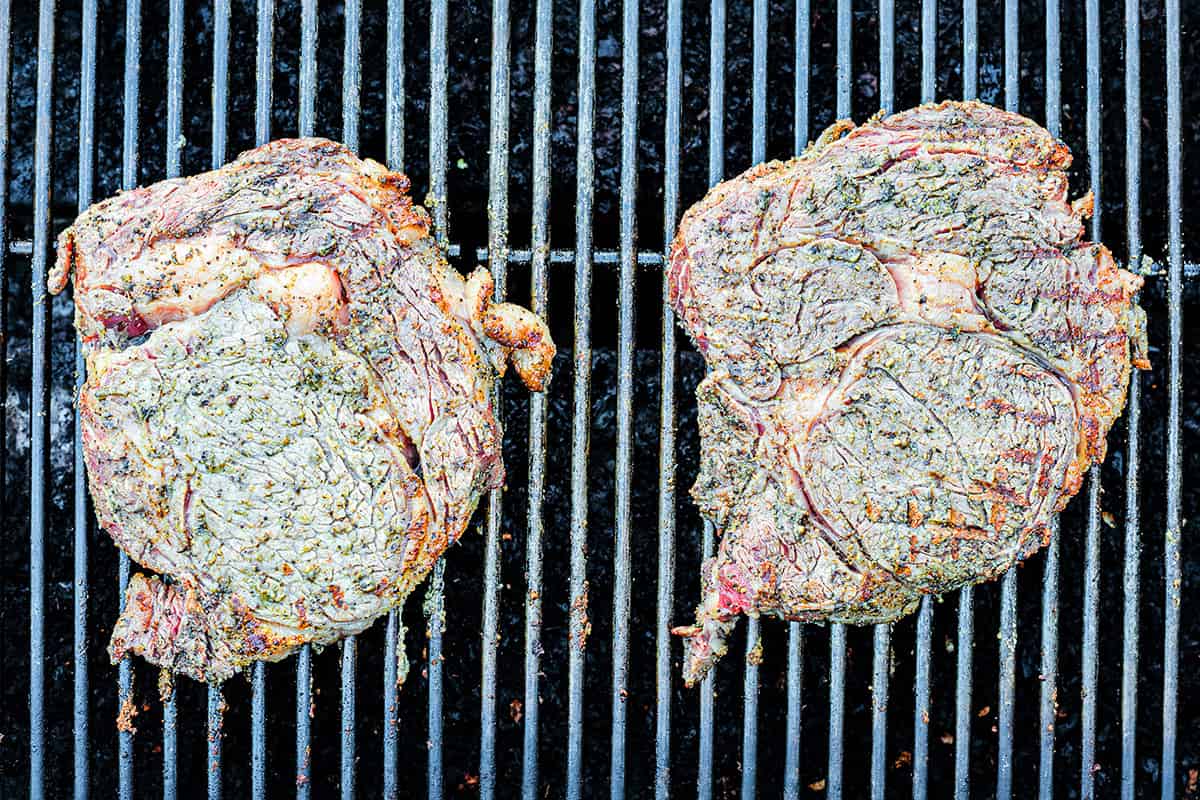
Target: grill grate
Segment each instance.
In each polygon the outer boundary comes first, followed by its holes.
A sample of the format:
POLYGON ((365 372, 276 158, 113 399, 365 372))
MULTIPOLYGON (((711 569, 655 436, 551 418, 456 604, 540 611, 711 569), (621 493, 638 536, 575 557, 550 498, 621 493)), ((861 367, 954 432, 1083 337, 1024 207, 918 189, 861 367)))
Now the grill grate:
MULTIPOLYGON (((618 249, 595 251, 597 10, 594 0, 580 0, 574 248, 550 249, 552 69, 556 28, 553 0, 536 0, 533 56, 532 223, 529 249, 509 248, 511 14, 507 0, 492 0, 487 248, 451 245, 447 200, 450 54, 448 0, 431 0, 429 11, 429 205, 438 239, 453 255, 470 254, 490 265, 499 300, 508 294, 508 265, 529 264, 533 309, 547 316, 551 265, 574 264, 573 410, 570 433, 566 797, 597 794, 585 781, 585 685, 588 579, 589 453, 591 423, 593 268, 617 267, 616 429, 609 794, 615 800, 626 794, 630 703, 634 567, 635 293, 638 267, 661 268, 663 253, 638 250, 640 15, 638 0, 625 0, 621 12, 618 249)), ((1158 752, 1163 800, 1175 798, 1181 604, 1183 331, 1181 10, 1179 0, 1165 0, 1167 393, 1162 667, 1161 744, 1138 738, 1139 668, 1144 644, 1139 638, 1142 528, 1139 495, 1142 385, 1131 384, 1126 451, 1122 581, 1120 794, 1139 797, 1139 753, 1158 752)), ((32 278, 29 458, 29 732, 27 762, 30 798, 43 798, 46 781, 46 668, 61 656, 46 651, 46 553, 51 431, 50 309, 44 282, 50 260, 56 2, 38 0, 31 240, 9 242, 10 0, 0 0, 0 68, 7 89, 0 95, 0 264, 28 254, 32 278)), ((672 726, 677 684, 669 625, 677 619, 677 336, 672 311, 663 301, 661 310, 655 658, 655 798, 691 793, 671 771, 681 747, 697 747, 697 796, 733 795, 717 774, 717 678, 711 675, 684 702, 700 705, 696 732, 672 726)), ((548 491, 549 400, 537 394, 529 401, 521 794, 533 800, 561 776, 539 773, 543 656, 543 542, 548 491)), ((483 571, 478 783, 482 798, 511 795, 499 776, 497 732, 504 496, 499 490, 487 500, 483 571)), ((1099 708, 1102 550, 1101 471, 1094 467, 1088 480, 1084 550, 1078 796, 1094 797, 1099 708)), ((313 721, 318 702, 311 649, 306 646, 291 663, 251 670, 250 796, 268 797, 268 682, 284 681, 294 662, 296 795, 307 799, 314 788, 313 721)), ((90 514, 82 479, 73 486, 73 713, 74 797, 86 799, 93 784, 88 623, 90 514)), ((1055 797, 1055 759, 1065 734, 1058 731, 1060 542, 1056 535, 1045 555, 1041 598, 1038 797, 1055 797)), ((1126 261, 1137 265, 1143 256, 1142 219, 1141 3, 1124 2, 1124 145, 1126 261)), ((680 210, 684 112, 683 0, 666 3, 663 242, 670 242, 680 210)), ((1019 623, 1015 569, 1000 585, 995 797, 1013 797, 1019 623)), ((427 602, 427 796, 445 795, 445 563, 436 565, 427 602)), ((972 787, 975 591, 958 593, 952 795, 966 800, 972 787)), ((930 794, 930 722, 934 603, 926 597, 915 622, 911 796, 923 800, 930 794)), ((83 0, 80 15, 78 209, 91 204, 95 182, 97 1, 83 0)), ((871 668, 870 796, 889 797, 889 693, 894 659, 892 625, 874 629, 871 668)), ((801 765, 821 756, 820 744, 801 751, 806 626, 791 622, 787 634, 784 798, 802 796, 801 765)), ((405 0, 388 0, 386 14, 385 160, 395 170, 405 166, 405 0)), ((126 0, 121 186, 129 190, 139 182, 142 9, 140 0, 126 0)), ((382 795, 401 795, 399 665, 405 628, 398 610, 387 617, 382 695, 382 795)), ((848 645, 846 627, 830 627, 826 797, 845 795, 848 645)), ((726 177, 726 0, 712 0, 709 13, 708 182, 726 177)), ((343 799, 375 793, 375 778, 358 775, 358 642, 352 637, 341 644, 340 791, 343 799)), ((1099 0, 1084 0, 1086 68, 1086 151, 1090 189, 1102 198, 1102 10, 1099 0)), ((166 176, 180 175, 184 127, 185 0, 169 0, 166 66, 166 176)), ((740 795, 753 799, 759 783, 759 624, 749 622, 742 675, 740 795)), ((212 0, 212 166, 226 163, 230 113, 230 0, 212 0)), ((751 159, 756 163, 768 156, 768 0, 751 0, 751 159)), ((357 151, 361 113, 363 1, 346 0, 342 60, 342 140, 357 151)), ((258 144, 271 139, 276 0, 257 0, 254 133, 258 144)), ((301 0, 298 124, 302 136, 317 132, 318 3, 301 0)), ((796 0, 794 22, 794 141, 797 152, 810 137, 811 0, 796 0)), ((1057 136, 1063 127, 1060 0, 1045 0, 1045 123, 1057 136)), ((205 767, 208 798, 223 796, 226 699, 220 686, 207 688, 205 767)), ((836 112, 850 117, 854 88, 852 0, 836 0, 836 112)), ((886 108, 895 102, 898 49, 895 0, 879 0, 878 99, 886 108)), ((1020 111, 1021 51, 1019 0, 1003 0, 1003 105, 1020 111)), ((162 702, 162 794, 179 795, 180 716, 174 692, 162 702)), ((980 49, 977 0, 962 0, 962 96, 978 97, 980 49)), ((937 93, 937 1, 920 1, 921 99, 933 100, 937 93)), ((135 738, 129 730, 118 733, 117 796, 135 797, 135 738)), ((117 669, 117 703, 133 707, 133 664, 127 659, 117 669)), ((79 425, 75 425, 74 475, 83 475, 79 425)), ((1090 236, 1101 240, 1103 203, 1097 202, 1090 236)), ((122 602, 131 562, 120 555, 119 580, 122 602)), ((703 527, 701 554, 714 552, 714 531, 703 527)), ((84 368, 76 347, 76 388, 84 368)))

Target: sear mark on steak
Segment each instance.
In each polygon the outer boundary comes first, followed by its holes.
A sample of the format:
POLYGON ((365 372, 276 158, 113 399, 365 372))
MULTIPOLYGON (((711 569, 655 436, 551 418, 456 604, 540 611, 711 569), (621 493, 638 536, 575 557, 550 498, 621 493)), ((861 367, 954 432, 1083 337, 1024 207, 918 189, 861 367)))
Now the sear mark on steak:
POLYGON ((481 268, 465 279, 448 266, 430 235, 428 215, 408 197, 408 179, 325 139, 279 140, 250 151, 220 170, 123 193, 88 209, 60 238, 50 291, 60 292, 73 275, 78 330, 87 348, 87 379, 78 398, 90 490, 100 524, 126 553, 157 576, 134 574, 109 648, 115 662, 129 652, 200 680, 221 681, 256 659, 279 660, 301 644, 325 645, 363 630, 411 593, 447 547, 462 534, 482 494, 502 484, 501 432, 489 400, 494 379, 510 362, 530 389, 543 390, 555 350, 543 321, 524 308, 492 301, 493 279, 481 268))
POLYGON ((1092 198, 1067 202, 1068 148, 1030 120, 977 103, 947 103, 921 107, 865 124, 837 123, 797 159, 762 164, 716 187, 684 216, 671 250, 668 275, 672 305, 711 369, 697 391, 702 466, 692 496, 721 534, 719 552, 703 565, 696 624, 675 630, 688 638, 684 678, 695 683, 725 651, 724 639, 741 614, 859 624, 892 621, 914 610, 922 594, 940 593, 996 577, 1046 543, 1051 516, 1079 491, 1084 471, 1104 458, 1106 434, 1124 406, 1131 365, 1146 369, 1145 320, 1134 300, 1142 279, 1116 267, 1107 248, 1082 240, 1092 198))

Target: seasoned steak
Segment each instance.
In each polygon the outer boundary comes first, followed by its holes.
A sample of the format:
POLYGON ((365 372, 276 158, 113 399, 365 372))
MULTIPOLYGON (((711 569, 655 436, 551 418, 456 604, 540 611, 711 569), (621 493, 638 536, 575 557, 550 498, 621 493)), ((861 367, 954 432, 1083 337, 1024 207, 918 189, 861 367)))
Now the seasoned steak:
POLYGON ((50 291, 60 292, 73 272, 77 327, 87 348, 87 379, 78 398, 90 490, 100 523, 124 552, 155 575, 134 574, 109 647, 114 661, 132 651, 165 668, 203 680, 223 680, 253 660, 278 660, 303 643, 322 645, 361 631, 404 600, 466 526, 481 495, 502 484, 501 433, 490 402, 494 378, 511 362, 530 389, 543 389, 555 348, 542 321, 524 308, 492 302, 493 280, 481 269, 465 280, 447 265, 430 235, 428 216, 407 195, 407 179, 330 141, 298 138, 265 144, 220 170, 124 193, 90 208, 60 237, 50 291))
POLYGON ((914 610, 922 597, 997 577, 1048 541, 1050 517, 1078 492, 1084 471, 1104 458, 1106 434, 1124 406, 1131 365, 1147 368, 1143 311, 1133 301, 1142 279, 1116 267, 1106 247, 1082 240, 1091 197, 1067 202, 1068 148, 1030 120, 974 102, 921 106, 865 125, 839 121, 797 159, 760 165, 715 188, 685 215, 672 248, 669 266, 671 302, 711 370, 697 390, 702 466, 692 496, 721 534, 719 551, 702 569, 703 596, 694 626, 678 629, 688 640, 685 679, 700 679, 725 650, 724 639, 740 614, 864 624, 892 621, 914 610))

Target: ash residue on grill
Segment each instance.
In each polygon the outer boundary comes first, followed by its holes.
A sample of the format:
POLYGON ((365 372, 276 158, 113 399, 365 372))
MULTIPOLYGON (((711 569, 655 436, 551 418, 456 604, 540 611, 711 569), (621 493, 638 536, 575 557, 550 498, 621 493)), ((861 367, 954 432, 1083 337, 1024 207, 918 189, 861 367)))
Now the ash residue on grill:
MULTIPOLYGON (((0 794, 16 793, 26 784, 28 629, 29 258, 6 259, 7 352, 5 496, 0 584, 0 670, 0 794)), ((646 796, 653 779, 654 620, 657 562, 659 275, 648 270, 639 277, 635 393, 633 592, 627 785, 632 796, 646 796)), ((601 265, 595 275, 589 569, 592 633, 587 645, 585 785, 592 796, 606 795, 608 781, 617 270, 601 265)), ((549 412, 546 492, 541 771, 549 796, 558 796, 565 768, 572 307, 572 267, 551 268, 550 318, 561 349, 549 412)), ((1141 651, 1139 694, 1139 789, 1157 794, 1160 740, 1167 331, 1164 278, 1150 278, 1143 302, 1150 316, 1153 371, 1143 377, 1141 651)), ((51 522, 47 537, 47 764, 69 763, 71 746, 72 600, 71 336, 68 307, 59 299, 53 316, 51 522)), ((450 29, 449 197, 452 239, 470 252, 487 238, 490 5, 455 4, 450 29)), ((520 781, 521 720, 528 403, 512 386, 506 395, 508 487, 505 503, 497 744, 502 796, 520 781)), ((445 786, 452 796, 477 792, 482 536, 474 529, 447 556, 445 786)), ((1120 771, 1120 675, 1125 441, 1115 431, 1104 475, 1102 549, 1098 793, 1114 794, 1120 771)), ((1079 773, 1083 502, 1076 500, 1063 518, 1056 779, 1061 796, 1074 797, 1079 773)), ((107 535, 93 531, 88 620, 93 786, 104 795, 115 785, 115 672, 103 651, 116 611, 116 555, 107 535)), ((641 12, 638 223, 642 250, 661 249, 665 95, 664 11, 657 3, 641 12)), ((601 8, 598 17, 595 240, 597 249, 616 248, 620 150, 621 8, 601 8)), ((1148 256, 1165 261, 1164 24, 1159 3, 1142 2, 1143 236, 1148 256)), ((574 242, 577 34, 576 4, 556 3, 553 90, 552 242, 568 249, 574 242)), ((12 239, 30 238, 36 18, 26 0, 14 8, 9 230, 12 239)), ((1109 3, 1103 10, 1103 239, 1124 259, 1123 9, 1109 3)), ((1020 572, 1015 768, 1017 797, 1031 796, 1036 779, 1042 558, 1034 558, 1020 572)), ((509 232, 513 247, 526 247, 530 231, 533 11, 522 6, 513 12, 509 232)), ((62 2, 58 22, 53 173, 55 231, 75 215, 80 10, 62 2)), ((708 185, 708 9, 685 13, 681 198, 686 208, 708 185)), ((120 184, 124 5, 100 2, 95 198, 112 195, 120 184)), ((685 490, 694 478, 698 451, 692 394, 703 365, 690 351, 679 358, 677 616, 685 620, 696 595, 699 520, 685 490)), ((995 778, 998 585, 976 591, 972 772, 977 794, 986 795, 995 778)), ((200 172, 210 163, 212 6, 197 2, 186 10, 183 171, 200 172)), ((406 166, 419 198, 428 186, 429 45, 427 0, 406 3, 406 166)), ((933 796, 948 796, 951 787, 956 600, 949 596, 935 606, 930 745, 933 796)), ((140 181, 159 180, 164 174, 166 9, 144 3, 140 181)), ((748 4, 729 4, 727 29, 725 171, 733 175, 750 165, 750 13, 748 4)), ((785 625, 765 621, 759 736, 759 787, 765 797, 778 795, 783 761, 785 625)), ((413 670, 400 698, 401 786, 423 786, 427 758, 423 618, 415 601, 405 611, 413 670)), ((768 155, 783 158, 792 152, 793 3, 770 3, 768 155)), ((372 796, 381 767, 382 621, 358 644, 359 792, 372 796)), ((903 796, 910 777, 914 619, 895 627, 888 744, 889 786, 903 796)), ((805 639, 803 786, 819 787, 825 776, 828 671, 826 630, 813 626, 805 639)), ((1086 186, 1083 6, 1074 2, 1063 7, 1063 135, 1076 154, 1072 188, 1079 194, 1086 186)), ((233 3, 229 155, 253 145, 255 3, 233 3)), ((338 654, 314 658, 313 781, 320 797, 331 793, 338 773, 338 654)), ((293 778, 294 660, 268 667, 269 768, 274 797, 287 795, 293 778)), ((382 158, 385 10, 372 3, 363 20, 362 152, 382 158)), ((276 14, 273 133, 296 134, 300 3, 280 0, 276 14)), ((718 673, 716 795, 737 796, 741 737, 741 673, 732 656, 718 673)), ((317 132, 337 139, 341 128, 342 9, 330 5, 319 15, 317 132)), ((161 713, 152 670, 137 665, 136 786, 149 796, 160 789, 161 713)), ((870 722, 871 633, 849 631, 846 735, 852 761, 865 754, 870 722)), ((833 4, 813 7, 810 138, 833 119, 835 42, 833 4)), ((1200 204, 1199 37, 1184 35, 1184 208, 1200 204)), ((227 687, 225 770, 227 796, 245 796, 248 782, 249 686, 239 677, 227 687)), ((857 3, 853 62, 855 119, 866 118, 877 106, 878 38, 874 4, 857 3)), ((190 787, 203 781, 204 687, 179 680, 180 781, 190 787)), ((1043 119, 1044 35, 1041 3, 1022 1, 1022 111, 1043 119)), ((685 797, 696 775, 696 694, 675 686, 672 775, 685 797)), ((983 100, 1003 102, 1001 5, 980 6, 980 89, 983 100)), ((938 97, 960 95, 961 7, 944 1, 938 13, 938 97)), ((914 7, 897 13, 897 103, 904 108, 919 98, 920 36, 914 7)), ((1184 475, 1200 472, 1200 373, 1184 354, 1184 475)), ((1184 608, 1180 694, 1196 695, 1200 617, 1184 608)), ((1182 705, 1176 781, 1200 766, 1200 717, 1182 705)), ((1185 348, 1199 341, 1200 291, 1193 282, 1184 295, 1185 348)), ((1185 526, 1185 605, 1200 578, 1200 546, 1185 526)), ((49 795, 66 793, 71 771, 55 768, 46 776, 49 795)), ((528 269, 511 268, 510 295, 528 297, 528 269)), ((846 772, 846 796, 866 794, 865 770, 846 772)), ((1194 517, 1200 496, 1186 484, 1184 518, 1194 517)), ((1193 215, 1184 219, 1185 242, 1200 233, 1193 215)))

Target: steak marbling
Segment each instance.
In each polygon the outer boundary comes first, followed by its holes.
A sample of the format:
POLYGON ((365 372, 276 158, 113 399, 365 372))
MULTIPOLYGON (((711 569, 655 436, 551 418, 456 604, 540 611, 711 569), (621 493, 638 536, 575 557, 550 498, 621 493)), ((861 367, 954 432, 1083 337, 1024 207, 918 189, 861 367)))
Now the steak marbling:
POLYGON ((714 189, 684 216, 672 247, 668 273, 672 304, 711 369, 697 391, 702 448, 694 499, 721 533, 719 552, 702 566, 703 598, 694 625, 676 630, 687 637, 686 681, 697 681, 725 651, 724 639, 741 614, 862 624, 892 621, 914 610, 923 594, 940 593, 1000 575, 1048 541, 1050 518, 1079 490, 1084 471, 1104 458, 1106 434, 1124 406, 1131 365, 1146 368, 1144 315, 1134 301, 1142 279, 1116 267, 1106 247, 1082 239, 1092 198, 1067 202, 1068 148, 1029 120, 975 102, 924 106, 858 126, 839 121, 797 159, 760 165, 714 189))
POLYGON ((405 598, 464 529, 483 493, 502 484, 501 432, 491 406, 493 379, 510 361, 531 390, 543 389, 555 350, 544 324, 527 309, 492 302, 492 277, 480 268, 465 280, 447 264, 430 236, 428 215, 409 199, 407 179, 328 140, 296 139, 265 144, 217 171, 126 192, 90 208, 60 236, 50 291, 61 291, 73 271, 77 327, 87 348, 87 379, 78 398, 90 490, 100 524, 128 555, 158 576, 133 575, 109 648, 114 661, 129 651, 196 679, 222 680, 255 659, 279 659, 303 643, 322 645, 362 630, 405 598))

